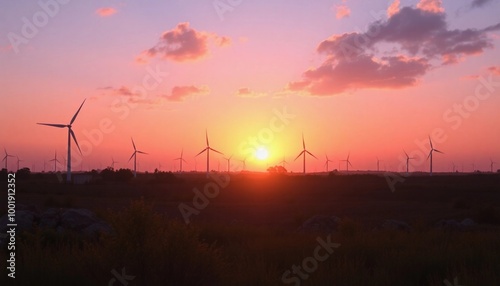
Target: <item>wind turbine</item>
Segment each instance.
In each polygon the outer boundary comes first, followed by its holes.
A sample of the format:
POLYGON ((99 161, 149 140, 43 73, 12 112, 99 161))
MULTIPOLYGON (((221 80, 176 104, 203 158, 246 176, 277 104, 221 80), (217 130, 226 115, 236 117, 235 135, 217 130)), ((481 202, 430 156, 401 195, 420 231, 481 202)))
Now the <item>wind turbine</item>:
POLYGON ((232 155, 227 158, 224 157, 225 160, 227 160, 227 171, 229 174, 230 170, 230 161, 233 155, 232 155))
POLYGON ((16 156, 17 160, 17 172, 18 170, 19 172, 20 162, 25 161, 18 158, 20 157, 16 156))
POLYGON ((180 164, 180 172, 182 172, 182 168, 183 162, 187 163, 186 160, 183 159, 183 148, 181 151, 181 154, 179 158, 173 159, 175 160, 179 160, 180 164))
POLYGON ((430 157, 430 176, 432 176, 433 168, 433 152, 437 152, 443 154, 445 154, 444 153, 438 150, 433 148, 433 145, 430 137, 429 135, 429 140, 431 149, 427 158, 428 160, 430 157))
POLYGON ((329 168, 328 169, 328 164, 329 162, 333 162, 333 161, 329 159, 327 155, 325 154, 326 159, 325 164, 326 168, 326 172, 328 172, 329 168))
POLYGON ((303 149, 294 160, 295 162, 302 154, 303 156, 303 174, 307 173, 306 172, 306 153, 310 155, 316 159, 318 158, 315 156, 307 150, 306 149, 304 138, 303 134, 302 133, 303 149))
POLYGON ((244 171, 246 167, 246 159, 248 158, 244 158, 244 159, 238 161, 242 162, 243 166, 242 171, 244 171))
POLYGON ((65 125, 66 124, 54 124, 42 123, 38 123, 36 124, 43 125, 59 128, 68 128, 68 139, 67 170, 67 182, 71 182, 71 136, 77 146, 80 153, 81 155, 81 151, 75 135, 72 129, 72 125, 86 100, 87 99, 85 99, 80 106, 77 111, 72 118, 69 124, 65 125))
POLYGON ((342 162, 346 162, 346 169, 347 173, 349 171, 348 166, 349 168, 349 164, 352 168, 352 165, 349 159, 350 155, 350 152, 349 152, 347 157, 346 160, 341 160, 342 162))
POLYGON ((114 166, 116 163, 120 163, 116 161, 115 162, 113 157, 112 156, 112 162, 111 167, 114 171, 114 166))
POLYGON ((285 156, 284 156, 282 161, 278 162, 281 163, 283 168, 285 168, 285 164, 289 164, 288 163, 285 159, 285 156))
POLYGON ((209 157, 210 151, 213 151, 222 155, 224 154, 210 147, 209 143, 208 134, 206 130, 206 146, 202 151, 198 153, 195 157, 201 154, 206 151, 207 153, 207 160, 206 164, 207 168, 207 178, 209 175, 209 170, 210 172, 209 165, 209 157))
POLYGON ((379 167, 379 163, 383 160, 379 160, 378 156, 377 159, 377 172, 381 171, 380 170, 379 167))
POLYGON ((15 157, 12 155, 8 154, 5 148, 4 147, 5 156, 2 161, 5 161, 5 168, 8 172, 8 157, 15 157))
POLYGON ((416 159, 413 157, 409 157, 405 150, 403 150, 405 154, 406 158, 406 173, 409 174, 409 161, 412 159, 416 159))
POLYGON ((55 155, 54 159, 48 161, 50 162, 54 161, 54 172, 58 172, 57 171, 56 163, 60 163, 57 158, 57 151, 55 151, 55 155))
POLYGON ((137 160, 136 162, 137 154, 137 153, 142 154, 149 154, 142 151, 137 150, 135 144, 133 140, 133 138, 131 138, 132 143, 133 145, 134 151, 132 155, 131 156, 128 161, 130 162, 131 159, 134 158, 134 177, 136 177, 137 171, 136 173, 137 160))
POLYGON ((490 157, 490 171, 493 173, 494 164, 496 164, 496 162, 494 162, 490 157))

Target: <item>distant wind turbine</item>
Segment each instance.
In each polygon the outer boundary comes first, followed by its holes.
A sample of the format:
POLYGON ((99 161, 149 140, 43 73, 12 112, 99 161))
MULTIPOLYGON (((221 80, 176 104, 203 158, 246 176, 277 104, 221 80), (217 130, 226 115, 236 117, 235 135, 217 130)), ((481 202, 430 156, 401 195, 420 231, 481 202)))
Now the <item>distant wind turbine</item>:
POLYGON ((131 159, 134 158, 134 176, 135 178, 137 173, 136 169, 137 165, 137 160, 136 160, 138 152, 140 154, 149 154, 142 151, 137 150, 134 141, 132 137, 131 140, 133 145, 134 151, 132 155, 131 156, 128 161, 130 162, 131 159))
POLYGON ((278 162, 281 163, 283 168, 285 168, 285 164, 289 164, 288 163, 285 159, 285 156, 284 156, 282 161, 278 162))
POLYGON ((377 172, 381 171, 380 170, 379 165, 379 163, 383 161, 378 159, 380 158, 377 157, 377 172))
POLYGON ((55 164, 60 163, 57 158, 57 151, 55 151, 55 154, 54 159, 48 161, 50 161, 50 162, 54 161, 54 172, 57 172, 57 165, 55 164))
POLYGON ((490 170, 493 174, 494 164, 496 164, 496 162, 495 162, 490 158, 490 170))
POLYGON ((341 160, 342 162, 346 162, 346 170, 348 173, 349 169, 348 170, 350 164, 351 168, 352 166, 352 165, 349 159, 350 157, 350 152, 349 152, 347 157, 346 160, 341 160))
POLYGON ((5 155, 2 161, 5 161, 5 168, 8 172, 8 157, 15 157, 12 155, 8 154, 5 148, 4 149, 5 155))
POLYGON ((222 155, 224 154, 210 147, 209 142, 207 130, 206 131, 206 146, 202 151, 198 153, 195 157, 203 153, 203 152, 207 152, 207 158, 206 167, 207 177, 208 177, 210 169, 209 168, 209 157, 210 151, 213 151, 222 155))
POLYGON ((115 162, 113 157, 112 156, 112 160, 111 167, 114 171, 114 167, 116 163, 120 163, 116 161, 115 162))
POLYGON ((20 167, 20 162, 24 161, 25 160, 21 160, 18 156, 16 156, 17 160, 17 171, 19 171, 20 167))
POLYGON ((443 154, 445 154, 444 153, 436 149, 434 149, 430 136, 429 135, 429 140, 431 149, 427 158, 428 160, 430 157, 430 176, 432 176, 433 170, 433 152, 437 152, 443 154))
POLYGON ((244 158, 244 159, 239 160, 243 165, 242 171, 244 171, 246 167, 246 159, 248 158, 244 158))
POLYGON ((405 150, 403 150, 405 154, 406 158, 406 173, 409 174, 409 161, 412 159, 416 159, 413 157, 409 157, 405 150))
POLYGON ((325 153, 326 162, 325 160, 326 172, 330 171, 329 170, 329 164, 327 163, 332 162, 333 162, 333 161, 329 159, 327 155, 325 153))
POLYGON ((233 155, 232 155, 227 158, 224 157, 225 160, 227 160, 227 171, 229 174, 230 170, 230 161, 233 155))
POLYGON ((303 149, 294 160, 295 162, 302 154, 303 158, 303 174, 307 173, 306 172, 306 153, 310 155, 316 159, 318 158, 315 156, 306 149, 305 142, 303 134, 302 133, 303 149))
POLYGON ((86 100, 86 98, 82 103, 77 111, 72 118, 69 124, 65 125, 66 124, 54 124, 42 123, 38 123, 36 124, 43 125, 59 128, 68 128, 68 144, 67 165, 67 182, 71 182, 71 137, 72 137, 79 150, 81 155, 81 151, 75 135, 72 129, 72 125, 86 100))
POLYGON ((183 148, 181 151, 181 154, 179 158, 173 159, 175 160, 179 160, 180 164, 180 172, 184 171, 183 170, 182 165, 183 167, 183 162, 187 163, 185 159, 183 159, 183 148))

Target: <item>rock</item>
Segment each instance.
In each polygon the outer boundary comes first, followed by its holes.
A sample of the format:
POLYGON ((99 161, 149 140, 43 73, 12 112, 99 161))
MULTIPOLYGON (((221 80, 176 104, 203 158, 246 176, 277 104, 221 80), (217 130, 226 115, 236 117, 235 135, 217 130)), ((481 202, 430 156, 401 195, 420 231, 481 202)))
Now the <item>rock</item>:
POLYGON ((39 227, 44 228, 55 228, 59 225, 60 221, 60 209, 51 208, 47 210, 46 210, 40 217, 39 227))
POLYGON ((461 221, 463 222, 459 223, 464 227, 473 227, 477 226, 477 223, 472 220, 473 219, 467 218, 461 221))
POLYGON ((90 225, 84 229, 83 228, 83 233, 85 236, 94 238, 97 237, 101 234, 109 234, 113 233, 113 231, 112 227, 108 224, 102 221, 100 221, 90 225))
POLYGON ((16 233, 20 233, 24 231, 29 231, 33 230, 33 227, 36 223, 38 219, 39 218, 37 213, 31 211, 25 210, 27 211, 16 211, 15 216, 15 223, 17 223, 16 232, 16 233))
POLYGON ((299 232, 316 232, 329 233, 333 232, 337 230, 340 222, 340 218, 333 216, 317 215, 305 221, 297 230, 299 232))
POLYGON ((382 229, 392 230, 411 231, 412 229, 412 227, 410 225, 403 221, 393 220, 395 219, 388 219, 390 220, 385 220, 383 224, 381 226, 382 229))
POLYGON ((82 230, 89 226, 97 221, 96 217, 94 213, 86 209, 68 209, 61 214, 60 225, 66 229, 77 230, 82 230))
POLYGON ((457 221, 452 219, 453 220, 442 220, 438 221, 435 225, 435 227, 440 228, 444 230, 462 230, 463 227, 462 224, 457 221))

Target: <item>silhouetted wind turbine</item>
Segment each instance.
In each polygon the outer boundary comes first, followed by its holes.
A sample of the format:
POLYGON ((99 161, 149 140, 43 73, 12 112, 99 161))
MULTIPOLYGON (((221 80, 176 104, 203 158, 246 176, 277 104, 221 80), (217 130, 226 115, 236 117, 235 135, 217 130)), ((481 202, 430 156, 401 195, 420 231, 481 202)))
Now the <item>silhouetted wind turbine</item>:
POLYGON ((379 169, 379 163, 383 160, 379 160, 378 156, 377 159, 377 172, 381 171, 379 169))
POLYGON ((244 171, 246 167, 246 159, 248 158, 245 158, 238 161, 242 162, 243 166, 242 171, 244 171))
POLYGON ((306 149, 305 142, 303 134, 302 133, 303 149, 294 160, 295 162, 302 154, 303 158, 303 174, 307 173, 306 172, 306 153, 310 155, 316 159, 318 158, 315 156, 306 149))
POLYGON ((71 180, 71 137, 72 137, 79 150, 81 155, 81 151, 75 135, 72 129, 72 125, 86 100, 87 99, 85 99, 80 106, 77 111, 72 118, 69 124, 65 125, 66 124, 54 124, 42 123, 38 123, 36 124, 60 128, 68 128, 68 139, 67 170, 67 181, 70 182, 71 180))
POLYGON ((183 159, 183 148, 181 151, 181 154, 179 158, 173 159, 175 160, 179 160, 180 164, 180 172, 184 171, 183 170, 182 165, 183 167, 183 162, 187 163, 186 160, 183 159))
POLYGON ((327 155, 325 153, 326 162, 325 160, 326 172, 328 172, 329 168, 328 169, 328 164, 329 162, 333 162, 333 161, 329 159, 327 155))
POLYGON ((55 151, 55 154, 54 159, 48 161, 50 162, 54 161, 54 172, 57 172, 57 165, 55 164, 59 163, 58 159, 57 158, 57 151, 55 151))
POLYGON ((17 171, 19 171, 20 166, 20 162, 24 161, 18 158, 20 157, 16 156, 17 160, 17 171))
POLYGON ((207 160, 206 164, 207 170, 207 177, 208 177, 210 169, 209 168, 209 157, 210 151, 213 151, 222 155, 224 154, 210 147, 209 142, 207 130, 206 131, 206 146, 202 151, 198 153, 195 157, 203 153, 203 152, 207 152, 207 160))
POLYGON ((494 164, 496 164, 496 162, 494 162, 490 157, 490 171, 493 173, 494 164))
POLYGON ((227 171, 229 174, 230 170, 230 161, 233 155, 232 155, 227 158, 224 157, 225 160, 227 160, 227 171))
POLYGON ((120 163, 116 161, 115 162, 113 157, 112 156, 112 162, 111 167, 114 171, 114 167, 116 163, 120 163))
POLYGON ((409 174, 409 160, 414 159, 416 158, 413 157, 409 157, 405 150, 403 150, 406 156, 406 173, 409 174))
POLYGON ((436 152, 444 154, 444 153, 438 150, 433 148, 433 145, 430 137, 429 135, 429 140, 431 149, 427 158, 428 160, 430 157, 430 174, 432 177, 433 167, 433 152, 436 152))
POLYGON ((283 168, 285 168, 285 164, 289 164, 288 163, 285 159, 285 156, 284 156, 282 161, 278 162, 281 163, 283 168))
POLYGON ((134 151, 132 155, 131 156, 128 161, 130 162, 131 159, 134 158, 134 176, 135 178, 137 173, 136 170, 137 162, 136 157, 137 159, 137 153, 142 154, 149 154, 142 151, 137 150, 134 141, 132 137, 131 140, 133 145, 134 151))
POLYGON ((8 157, 15 157, 12 155, 8 154, 5 148, 4 149, 5 155, 2 161, 5 161, 5 168, 8 172, 8 157))
POLYGON ((346 160, 341 160, 342 162, 346 162, 346 169, 347 173, 349 171, 348 166, 349 168, 349 164, 352 168, 352 165, 349 159, 350 157, 350 152, 349 152, 346 160))

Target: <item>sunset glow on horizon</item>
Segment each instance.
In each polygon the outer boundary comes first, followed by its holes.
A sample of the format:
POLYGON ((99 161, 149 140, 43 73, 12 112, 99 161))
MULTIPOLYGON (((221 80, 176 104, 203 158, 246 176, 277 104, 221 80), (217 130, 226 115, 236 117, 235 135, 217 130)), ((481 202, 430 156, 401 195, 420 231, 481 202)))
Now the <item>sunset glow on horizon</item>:
MULTIPOLYGON (((428 172, 429 136, 441 154, 434 154, 434 171, 440 172, 481 170, 500 169, 500 18, 500 1, 442 1, 438 0, 392 1, 222 1, 169 1, 147 4, 129 1, 71 1, 43 0, 39 2, 6 1, 1 3, 0 84, 3 88, 0 110, 0 152, 8 151, 8 170, 17 170, 17 163, 34 171, 52 171, 55 151, 61 163, 66 158, 68 129, 39 125, 35 123, 69 124, 82 102, 86 100, 72 126, 82 154, 72 141, 73 170, 103 169, 109 166, 133 169, 131 137, 138 149, 149 154, 137 156, 138 171, 178 171, 180 152, 186 161, 184 171, 205 171, 206 153, 196 156, 207 145, 224 154, 210 153, 210 168, 226 170, 227 158, 232 155, 231 170, 241 170, 244 159, 248 171, 262 171, 286 161, 286 170, 302 173, 302 156, 294 161, 303 148, 302 135, 308 151, 318 158, 306 157, 307 172, 325 172, 325 156, 331 161, 328 168, 344 171, 347 155, 352 165, 349 170, 375 170, 380 159, 380 170, 405 171, 405 150, 412 159, 410 170, 428 172)), ((64 163, 58 171, 65 171, 64 163)))

